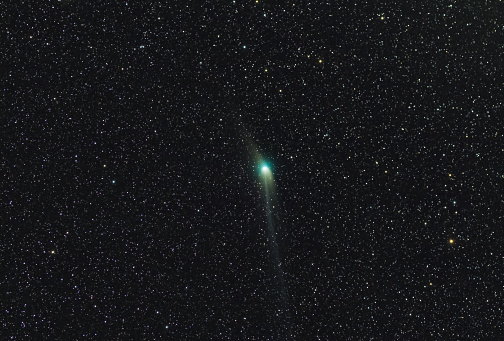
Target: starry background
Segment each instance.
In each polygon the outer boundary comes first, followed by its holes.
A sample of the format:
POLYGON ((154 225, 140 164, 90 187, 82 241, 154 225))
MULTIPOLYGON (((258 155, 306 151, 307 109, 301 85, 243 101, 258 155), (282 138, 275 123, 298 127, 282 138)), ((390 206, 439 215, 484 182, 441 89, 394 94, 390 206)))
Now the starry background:
POLYGON ((1 283, 0 339, 119 340, 496 340, 504 334, 503 217, 504 156, 502 116, 503 106, 504 4, 499 1, 294 1, 269 3, 265 1, 95 1, 7 1, 0 4, 1 26, 1 283), (272 212, 281 264, 271 264, 264 200, 259 184, 257 154, 272 164, 277 202, 272 212))

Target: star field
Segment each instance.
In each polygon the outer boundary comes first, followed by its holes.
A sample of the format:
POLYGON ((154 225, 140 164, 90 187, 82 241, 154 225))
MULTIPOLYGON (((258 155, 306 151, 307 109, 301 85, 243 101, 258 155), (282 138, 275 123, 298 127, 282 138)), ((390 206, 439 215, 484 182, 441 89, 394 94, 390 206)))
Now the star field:
POLYGON ((448 0, 434 2, 264 1, 176 2, 55 0, 36 2, 20 1, 0 4, 1 55, 1 213, 0 340, 498 340, 504 334, 504 237, 502 229, 504 193, 503 95, 504 5, 501 1, 472 2, 448 0), (274 186, 274 200, 265 204, 260 172, 264 164, 274 186))

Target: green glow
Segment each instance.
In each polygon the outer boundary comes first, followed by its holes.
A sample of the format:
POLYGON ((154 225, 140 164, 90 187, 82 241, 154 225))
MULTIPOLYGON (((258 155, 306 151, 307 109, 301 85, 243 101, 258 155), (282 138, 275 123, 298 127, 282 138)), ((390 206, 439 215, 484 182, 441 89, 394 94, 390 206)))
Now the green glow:
POLYGON ((260 176, 265 182, 265 187, 268 192, 273 189, 273 175, 272 171, 270 167, 267 163, 261 163, 259 167, 260 172, 260 176))
POLYGON ((267 163, 261 163, 259 167, 260 173, 259 175, 262 180, 264 188, 265 191, 268 198, 267 199, 269 202, 269 197, 274 191, 274 182, 273 175, 272 171, 270 167, 267 163))
POLYGON ((264 161, 261 161, 258 168, 261 174, 265 175, 269 174, 272 175, 272 167, 271 169, 270 164, 264 161))

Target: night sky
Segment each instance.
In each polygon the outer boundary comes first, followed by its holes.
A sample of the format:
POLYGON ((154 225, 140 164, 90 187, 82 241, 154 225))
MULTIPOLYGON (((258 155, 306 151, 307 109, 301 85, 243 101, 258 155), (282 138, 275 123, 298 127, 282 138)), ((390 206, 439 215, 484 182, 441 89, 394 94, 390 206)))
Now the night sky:
POLYGON ((6 1, 0 4, 0 137, 1 141, 0 192, 0 340, 502 340, 504 333, 504 94, 504 2, 496 1, 233 1, 40 1, 6 1))

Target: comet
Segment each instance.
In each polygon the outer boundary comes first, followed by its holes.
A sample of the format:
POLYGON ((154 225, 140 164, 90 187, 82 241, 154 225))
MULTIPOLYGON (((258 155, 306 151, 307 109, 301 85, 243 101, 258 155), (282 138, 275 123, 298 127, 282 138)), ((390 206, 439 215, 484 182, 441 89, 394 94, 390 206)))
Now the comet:
POLYGON ((289 307, 287 289, 283 274, 282 261, 277 240, 277 227, 274 220, 275 196, 275 184, 272 171, 269 165, 263 163, 260 167, 260 176, 264 191, 265 207, 267 227, 267 238, 269 247, 273 278, 275 284, 277 312, 284 315, 278 319, 281 340, 289 340, 288 336, 290 333, 290 324, 289 307))
POLYGON ((245 138, 244 139, 248 148, 248 153, 257 178, 262 201, 264 199, 265 227, 265 236, 268 247, 270 274, 270 282, 272 286, 268 291, 270 295, 269 303, 275 313, 271 317, 271 331, 276 330, 275 340, 292 340, 292 327, 288 289, 284 277, 284 273, 283 264, 277 238, 279 231, 280 221, 275 217, 278 217, 278 208, 276 190, 276 185, 274 177, 275 169, 274 164, 270 163, 262 156, 252 138, 244 131, 245 138))

